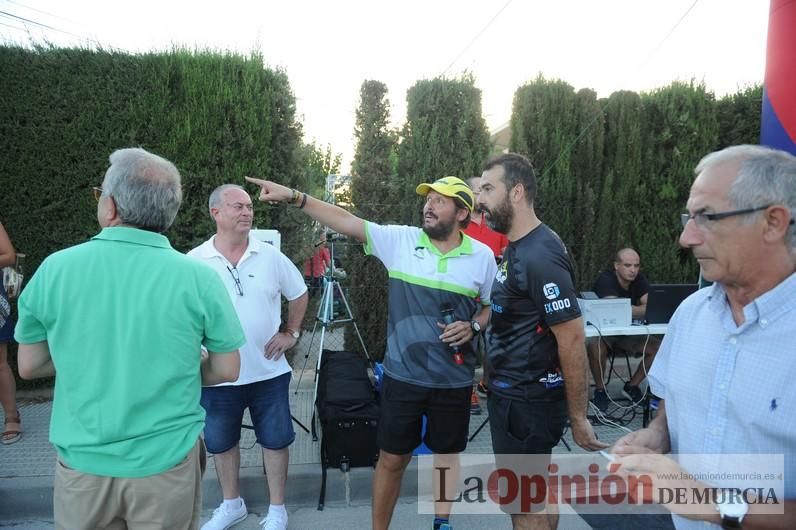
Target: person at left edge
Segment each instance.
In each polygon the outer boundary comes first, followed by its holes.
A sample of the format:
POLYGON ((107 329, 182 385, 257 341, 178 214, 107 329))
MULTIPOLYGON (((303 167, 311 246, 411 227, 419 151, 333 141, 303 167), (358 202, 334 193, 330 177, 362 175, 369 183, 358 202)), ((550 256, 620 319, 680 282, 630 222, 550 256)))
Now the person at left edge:
POLYGON ((206 409, 205 441, 214 461, 224 500, 201 530, 223 530, 243 521, 248 514, 245 502, 240 496, 239 483, 240 453, 239 442, 244 411, 248 407, 258 443, 262 446, 269 493, 270 506, 267 516, 262 522, 264 530, 285 530, 288 520, 284 499, 289 457, 289 447, 295 438, 289 406, 289 386, 292 370, 283 353, 297 344, 308 300, 307 288, 300 273, 289 259, 273 246, 250 236, 253 214, 252 202, 247 192, 237 185, 224 183, 210 194, 209 211, 217 227, 216 235, 188 253, 212 267, 223 281, 244 329, 247 341, 241 349, 241 375, 236 381, 202 389, 202 406, 206 409), (288 300, 287 326, 280 331, 281 296, 288 300))
POLYGON ((56 528, 72 530, 125 527, 132 528, 197 529, 201 510, 201 460, 205 452, 200 436, 206 415, 200 404, 201 385, 235 380, 240 370, 238 348, 246 342, 242 329, 222 283, 210 268, 174 250, 163 233, 173 223, 182 199, 179 171, 171 162, 139 148, 114 151, 98 195, 97 218, 102 230, 88 242, 54 253, 43 262, 19 298, 19 317, 14 338, 19 342, 19 375, 27 379, 56 375, 50 435, 58 454, 54 483, 54 516, 56 528), (204 360, 200 347, 210 351, 204 360))
MULTIPOLYGON (((275 183, 246 177, 261 188, 260 201, 291 202, 314 219, 340 233, 365 243, 365 252, 375 256, 388 268, 390 283, 387 348, 384 361, 385 376, 382 390, 378 435, 380 452, 373 483, 372 527, 376 530, 387 529, 399 492, 403 473, 421 439, 422 417, 427 416, 427 431, 423 440, 435 455, 435 462, 449 461, 455 466, 457 454, 465 449, 469 430, 470 402, 475 361, 474 344, 475 333, 486 325, 490 311, 490 291, 496 268, 492 253, 486 246, 463 234, 474 205, 472 190, 460 178, 449 176, 417 187, 416 192, 425 198, 422 228, 379 224, 364 220, 338 207, 275 183), (446 305, 454 309, 453 322, 443 326, 441 312, 446 305), (451 346, 460 348, 464 356, 464 364, 454 362, 451 346)), ((434 527, 449 528, 450 503, 437 502, 434 527)))

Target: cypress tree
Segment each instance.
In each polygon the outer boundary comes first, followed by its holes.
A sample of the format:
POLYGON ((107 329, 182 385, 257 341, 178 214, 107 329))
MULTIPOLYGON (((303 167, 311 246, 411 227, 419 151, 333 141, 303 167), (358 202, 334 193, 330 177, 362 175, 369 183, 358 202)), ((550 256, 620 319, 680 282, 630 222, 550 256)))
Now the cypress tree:
POLYGON ((636 208, 634 215, 633 237, 649 278, 657 281, 696 282, 698 275, 698 268, 689 252, 679 247, 678 239, 682 229, 678 215, 684 209, 694 176, 693 170, 697 162, 706 154, 715 149, 718 139, 718 122, 714 95, 706 90, 703 84, 674 82, 670 85, 642 95, 645 119, 645 157, 643 173, 644 184, 633 197, 636 208))
POLYGON ((428 182, 449 175, 465 179, 478 175, 489 153, 489 134, 481 112, 481 91, 475 87, 473 76, 466 75, 459 79, 438 78, 419 81, 407 92, 407 121, 403 129, 402 141, 398 149, 398 177, 393 194, 398 223, 417 225, 423 199, 415 193, 416 186, 422 182, 428 182))
MULTIPOLYGON (((596 214, 594 276, 600 270, 610 266, 616 251, 627 246, 637 247, 637 242, 632 239, 633 229, 638 211, 643 205, 634 201, 636 195, 643 195, 645 182, 642 177, 643 161, 642 130, 644 115, 640 96, 633 91, 618 91, 610 95, 605 106, 605 136, 604 169, 596 214)), ((642 258, 642 262, 646 267, 646 261, 642 258)))
POLYGON ((719 126, 719 135, 717 148, 723 148, 729 146, 743 144, 757 144, 760 140, 760 129, 762 105, 762 86, 758 84, 740 90, 736 93, 725 96, 717 101, 717 107, 719 126))
POLYGON ((511 150, 528 156, 535 168, 539 189, 535 207, 540 218, 561 236, 575 259, 579 284, 588 283, 593 273, 593 235, 595 210, 602 165, 604 134, 602 111, 593 91, 585 90, 576 93, 571 85, 559 80, 548 80, 539 75, 534 81, 522 86, 515 92, 511 122, 511 150))
MULTIPOLYGON (((385 84, 376 80, 363 81, 360 91, 360 103, 356 113, 355 134, 357 145, 352 167, 351 196, 355 214, 366 220, 381 223, 388 222, 392 214, 388 198, 391 194, 394 177, 394 154, 396 147, 396 136, 389 129, 390 105, 385 84)), ((381 360, 386 347, 386 334, 388 283, 387 271, 377 259, 371 256, 365 256, 361 245, 350 242, 347 260, 349 302, 366 346, 372 357, 381 360)), ((351 326, 346 331, 346 347, 350 350, 359 350, 360 346, 351 326)))

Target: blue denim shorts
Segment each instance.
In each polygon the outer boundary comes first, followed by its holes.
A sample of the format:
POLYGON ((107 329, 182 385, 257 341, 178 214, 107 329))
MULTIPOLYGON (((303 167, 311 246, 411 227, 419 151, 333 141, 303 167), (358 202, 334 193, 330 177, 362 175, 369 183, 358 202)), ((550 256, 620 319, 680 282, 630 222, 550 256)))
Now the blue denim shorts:
POLYGON ((239 441, 244 411, 248 406, 257 441, 264 448, 275 450, 282 449, 291 445, 295 438, 289 406, 289 385, 292 373, 288 372, 273 379, 237 386, 202 387, 201 405, 206 411, 204 435, 208 452, 214 454, 223 453, 234 447, 239 441))

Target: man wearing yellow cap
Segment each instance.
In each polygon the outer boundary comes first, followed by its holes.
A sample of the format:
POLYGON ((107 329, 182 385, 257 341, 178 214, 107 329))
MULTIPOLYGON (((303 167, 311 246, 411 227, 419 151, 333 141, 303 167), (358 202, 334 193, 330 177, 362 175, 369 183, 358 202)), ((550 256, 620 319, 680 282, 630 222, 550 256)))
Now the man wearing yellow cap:
MULTIPOLYGON (((260 200, 275 203, 290 202, 322 224, 365 244, 365 252, 378 258, 388 268, 390 283, 387 348, 384 358, 385 377, 382 389, 378 437, 380 454, 374 477, 372 523, 375 530, 387 529, 399 492, 402 475, 414 449, 423 441, 436 454, 456 454, 465 449, 469 429, 470 399, 475 361, 474 345, 476 336, 489 320, 491 286, 497 270, 492 252, 488 247, 462 233, 469 221, 475 203, 472 190, 459 178, 449 176, 417 187, 417 193, 425 198, 422 228, 390 225, 384 226, 364 220, 341 208, 272 182, 246 177, 261 188, 260 200), (421 439, 422 416, 427 418, 426 435, 421 439), (451 311, 453 316, 445 319, 443 314, 451 311)), ((435 528, 450 528, 448 521, 450 506, 436 506, 435 528)))

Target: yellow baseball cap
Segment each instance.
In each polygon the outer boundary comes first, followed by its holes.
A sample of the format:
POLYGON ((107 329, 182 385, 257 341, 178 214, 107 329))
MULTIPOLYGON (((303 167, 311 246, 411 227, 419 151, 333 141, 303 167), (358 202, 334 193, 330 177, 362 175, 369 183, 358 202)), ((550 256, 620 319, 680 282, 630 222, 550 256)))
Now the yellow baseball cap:
POLYGON ((468 209, 471 214, 473 210, 475 199, 471 188, 462 180, 454 176, 447 176, 439 179, 432 183, 422 183, 416 187, 416 191, 417 195, 426 196, 430 190, 432 190, 448 197, 460 199, 468 209))

